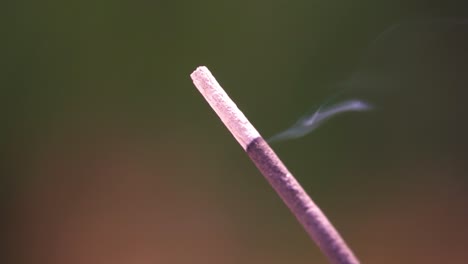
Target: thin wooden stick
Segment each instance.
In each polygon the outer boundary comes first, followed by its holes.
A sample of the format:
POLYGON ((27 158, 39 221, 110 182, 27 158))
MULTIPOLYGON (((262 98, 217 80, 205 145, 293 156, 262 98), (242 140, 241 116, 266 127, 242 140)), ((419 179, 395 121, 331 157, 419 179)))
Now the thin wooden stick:
POLYGON ((214 110, 248 155, 284 202, 296 217, 309 235, 333 264, 359 264, 358 260, 333 226, 317 205, 311 199, 267 143, 229 97, 206 67, 202 66, 196 69, 191 75, 194 84, 214 110))

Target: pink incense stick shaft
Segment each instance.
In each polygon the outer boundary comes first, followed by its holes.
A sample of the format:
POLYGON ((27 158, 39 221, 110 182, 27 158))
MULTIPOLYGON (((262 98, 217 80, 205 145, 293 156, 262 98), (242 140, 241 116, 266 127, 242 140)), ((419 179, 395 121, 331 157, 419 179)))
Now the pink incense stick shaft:
POLYGON ((197 88, 211 106, 251 159, 270 184, 302 225, 309 235, 333 264, 359 264, 358 260, 333 226, 317 205, 311 199, 275 153, 235 104, 224 91, 208 69, 202 66, 197 68, 191 75, 192 80, 197 88))

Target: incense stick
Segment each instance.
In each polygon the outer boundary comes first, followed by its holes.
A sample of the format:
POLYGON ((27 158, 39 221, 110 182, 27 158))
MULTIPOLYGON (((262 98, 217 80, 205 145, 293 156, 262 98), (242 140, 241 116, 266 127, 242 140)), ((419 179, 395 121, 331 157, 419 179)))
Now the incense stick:
POLYGON ((202 66, 196 69, 191 75, 194 84, 222 121, 270 184, 302 225, 309 235, 333 264, 358 264, 359 262, 353 253, 327 218, 320 209, 311 199, 275 153, 226 93, 206 67, 202 66))

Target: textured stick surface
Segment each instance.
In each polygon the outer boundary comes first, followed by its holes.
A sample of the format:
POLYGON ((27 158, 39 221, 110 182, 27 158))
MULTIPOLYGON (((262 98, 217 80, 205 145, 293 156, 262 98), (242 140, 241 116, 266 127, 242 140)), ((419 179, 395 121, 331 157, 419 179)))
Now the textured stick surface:
POLYGON ((195 85, 221 119, 226 126, 246 152, 254 163, 299 221, 310 236, 333 264, 358 264, 359 262, 347 245, 320 209, 311 199, 263 138, 260 135, 225 92, 206 67, 198 67, 191 75, 193 81, 195 85))
POLYGON ((263 138, 257 138, 247 146, 247 153, 254 163, 299 221, 313 240, 317 243, 322 252, 327 256, 331 263, 350 264, 357 264, 359 262, 335 229, 317 205, 311 199, 277 156, 268 144, 263 138))
POLYGON ((233 135, 245 151, 248 144, 260 136, 256 129, 252 125, 225 92, 211 73, 206 67, 200 66, 191 75, 194 84, 226 126, 233 135))

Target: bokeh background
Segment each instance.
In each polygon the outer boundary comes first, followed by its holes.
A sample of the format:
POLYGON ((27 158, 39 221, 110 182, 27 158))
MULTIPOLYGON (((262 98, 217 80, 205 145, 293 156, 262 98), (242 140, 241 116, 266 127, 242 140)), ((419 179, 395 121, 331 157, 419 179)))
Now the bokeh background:
POLYGON ((463 18, 468 16, 467 9, 454 1, 425 2, 405 1, 143 1, 37 1, 20 0, 1 2, 1 130, 1 216, 2 263, 46 264, 117 263, 328 263, 218 119, 192 84, 189 75, 198 65, 206 65, 263 136, 269 137, 291 125, 301 116, 346 87, 347 95, 371 102, 375 106, 372 112, 345 114, 332 120, 304 138, 277 143, 272 146, 307 191, 325 212, 363 263, 468 263, 468 230, 467 105, 468 25, 460 20, 440 21, 436 18, 463 18), (368 47, 384 30, 398 23, 421 19, 433 22, 419 26, 403 26, 401 31, 379 41, 376 50, 368 47), (359 64, 364 54, 370 54, 368 59, 359 64))

